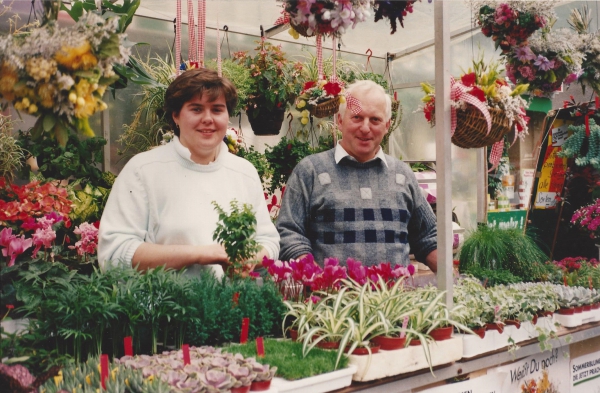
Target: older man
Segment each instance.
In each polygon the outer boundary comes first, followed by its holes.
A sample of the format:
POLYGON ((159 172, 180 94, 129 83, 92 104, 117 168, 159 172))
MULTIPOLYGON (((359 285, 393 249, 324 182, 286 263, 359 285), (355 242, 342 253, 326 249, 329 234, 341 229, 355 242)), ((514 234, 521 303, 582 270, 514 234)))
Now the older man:
POLYGON ((336 118, 342 134, 342 139, 334 149, 307 157, 298 164, 288 181, 277 223, 281 239, 280 260, 297 259, 311 252, 320 264, 326 257, 335 257, 344 263, 349 256, 368 265, 386 262, 408 265, 411 251, 418 260, 427 264, 433 271, 437 271, 437 244, 436 217, 420 190, 418 183, 409 166, 397 159, 383 153, 380 143, 390 127, 391 111, 391 99, 382 87, 371 81, 359 81, 347 87, 347 104, 342 104, 336 118))

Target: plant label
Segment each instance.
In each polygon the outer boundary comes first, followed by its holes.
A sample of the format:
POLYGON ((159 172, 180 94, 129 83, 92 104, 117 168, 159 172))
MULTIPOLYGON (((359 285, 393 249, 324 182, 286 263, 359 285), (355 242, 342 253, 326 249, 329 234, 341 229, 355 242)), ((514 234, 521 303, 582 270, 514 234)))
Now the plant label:
POLYGON ((183 344, 182 347, 183 357, 184 365, 189 365, 190 363, 190 358, 189 345, 187 344, 183 344))
POLYGON ((126 336, 128 337, 124 337, 124 350, 125 356, 133 356, 132 337, 130 336, 126 336))
POLYGON ((257 337, 256 340, 256 345, 257 355, 259 358, 263 358, 265 355, 264 342, 262 337, 257 337))
POLYGON ((242 321, 241 331, 240 340, 240 344, 244 344, 247 343, 248 338, 249 324, 249 318, 245 317, 244 317, 242 321))
POLYGON ((103 389, 106 389, 106 378, 108 377, 109 369, 109 359, 107 354, 102 354, 101 357, 100 361, 101 369, 101 385, 103 389))
POLYGON ((408 324, 409 318, 408 316, 405 316, 403 320, 402 329, 400 336, 400 338, 404 338, 406 333, 406 329, 408 324))

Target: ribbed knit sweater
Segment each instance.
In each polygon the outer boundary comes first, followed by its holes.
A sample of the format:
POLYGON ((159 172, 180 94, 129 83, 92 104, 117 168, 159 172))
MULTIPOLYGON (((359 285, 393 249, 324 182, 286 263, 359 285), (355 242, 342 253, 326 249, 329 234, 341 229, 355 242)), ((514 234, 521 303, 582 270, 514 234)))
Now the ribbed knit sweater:
MULTIPOLYGON (((241 204, 246 203, 252 206, 257 218, 256 240, 273 258, 277 258, 279 247, 279 236, 269 216, 261 183, 255 168, 247 161, 228 152, 225 143, 221 144, 217 159, 208 165, 200 165, 191 160, 190 151, 175 138, 171 143, 134 156, 123 169, 116 180, 102 216, 99 233, 99 264, 104 270, 123 262, 129 266, 138 246, 143 242, 176 245, 206 245, 216 243, 212 238, 219 216, 210 202, 215 201, 226 211, 230 211, 230 201, 235 199, 241 204)), ((217 265, 211 265, 216 274, 222 274, 222 268, 217 265)), ((201 266, 195 265, 187 269, 188 273, 198 270, 201 266)))
POLYGON ((368 265, 389 262, 405 265, 409 264, 409 253, 413 252, 419 261, 423 261, 429 253, 437 248, 437 238, 436 217, 423 195, 414 174, 407 164, 386 154, 387 167, 379 158, 361 164, 348 155, 336 164, 333 149, 304 158, 295 168, 287 183, 277 224, 281 239, 280 260, 294 259, 303 254, 312 253, 318 263, 323 263, 324 258, 337 257, 343 265, 349 256, 368 265))

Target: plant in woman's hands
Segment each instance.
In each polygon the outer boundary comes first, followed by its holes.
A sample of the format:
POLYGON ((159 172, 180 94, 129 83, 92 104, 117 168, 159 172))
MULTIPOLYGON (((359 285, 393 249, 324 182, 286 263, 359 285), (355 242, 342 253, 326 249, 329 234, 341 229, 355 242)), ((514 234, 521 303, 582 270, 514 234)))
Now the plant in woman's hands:
POLYGON ((241 208, 235 199, 230 202, 231 209, 229 214, 223 210, 216 201, 212 203, 219 216, 219 220, 212 239, 217 241, 225 247, 226 252, 229 257, 230 266, 227 273, 233 277, 237 273, 239 274, 244 268, 247 261, 254 257, 260 248, 254 237, 257 223, 255 215, 250 205, 244 204, 241 208))

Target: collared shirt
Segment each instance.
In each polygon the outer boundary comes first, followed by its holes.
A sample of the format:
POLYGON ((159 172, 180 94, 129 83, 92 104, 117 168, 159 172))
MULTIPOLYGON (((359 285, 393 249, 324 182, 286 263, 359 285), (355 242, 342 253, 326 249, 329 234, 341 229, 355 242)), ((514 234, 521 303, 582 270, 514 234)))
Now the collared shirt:
MULTIPOLYGON (((355 158, 350 155, 341 145, 340 143, 337 143, 335 149, 334 158, 337 165, 343 158, 348 157, 353 160, 359 162, 355 158)), ((382 148, 380 147, 377 153, 373 159, 367 161, 365 162, 370 162, 375 160, 379 158, 384 164, 388 169, 389 167, 382 148)))

